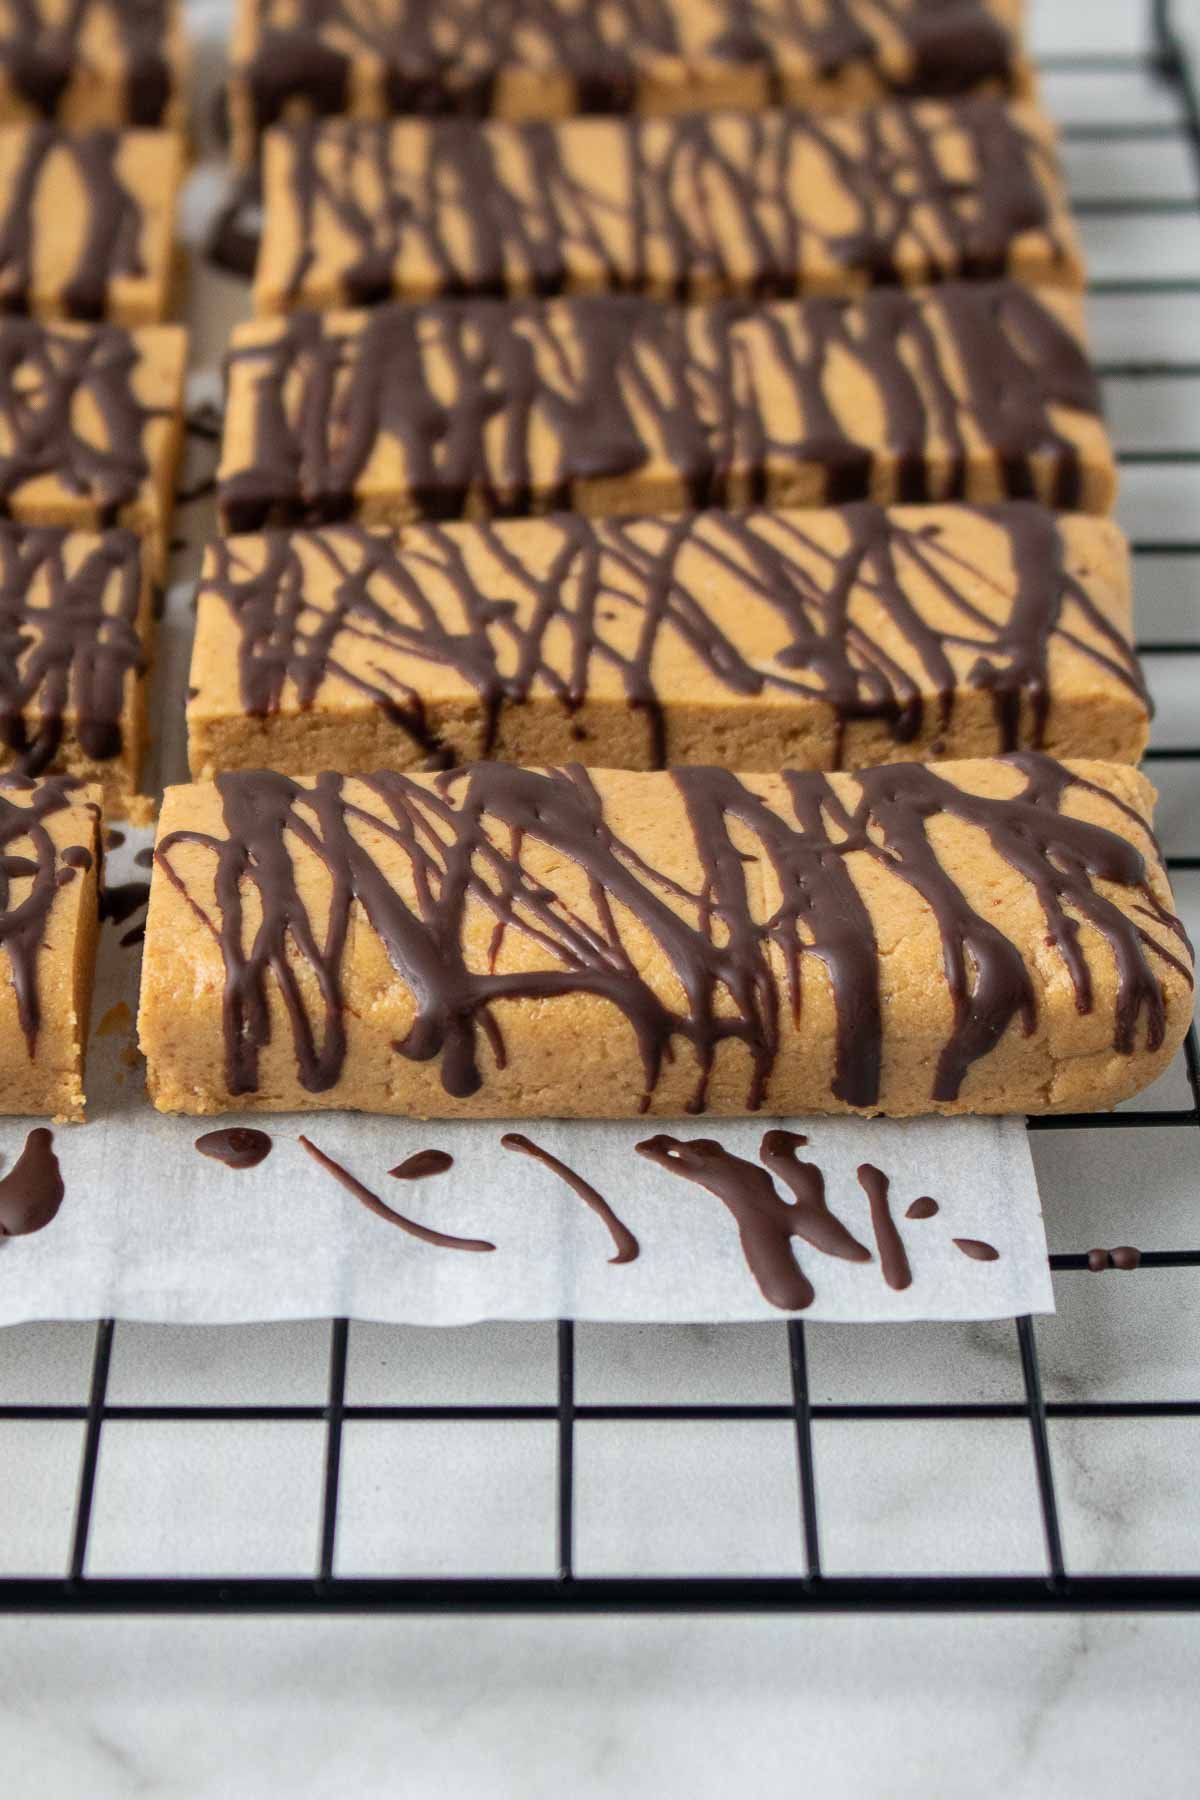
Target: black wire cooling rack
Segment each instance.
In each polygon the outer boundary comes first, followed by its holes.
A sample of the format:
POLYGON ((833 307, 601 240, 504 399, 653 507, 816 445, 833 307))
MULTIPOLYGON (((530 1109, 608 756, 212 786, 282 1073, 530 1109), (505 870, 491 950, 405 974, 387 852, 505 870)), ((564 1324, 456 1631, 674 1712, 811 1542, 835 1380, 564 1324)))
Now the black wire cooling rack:
MULTIPOLYGON (((774 1404, 583 1404, 576 1399, 574 1326, 564 1321, 557 1326, 557 1397, 541 1405, 356 1405, 346 1399, 350 1326, 345 1319, 329 1323, 327 1399, 323 1405, 134 1405, 109 1403, 109 1376, 116 1326, 107 1320, 97 1324, 88 1399, 76 1405, 0 1404, 0 1422, 75 1421, 83 1423, 83 1449, 67 1570, 61 1576, 0 1578, 0 1611, 90 1612, 447 1610, 507 1612, 937 1610, 1168 1610, 1200 1607, 1200 1536, 1196 1544, 1196 1571, 1168 1574, 1074 1573, 1065 1556, 1047 1421, 1121 1418, 1200 1419, 1200 1399, 1046 1401, 1032 1320, 1014 1320, 1024 1397, 1007 1403, 822 1404, 811 1397, 804 1323, 786 1325, 791 1400, 774 1404), (325 1428, 318 1564, 310 1576, 165 1577, 88 1574, 89 1543, 96 1511, 98 1462, 106 1424, 131 1420, 181 1424, 308 1422, 325 1428), (576 1428, 598 1421, 653 1424, 779 1420, 793 1427, 805 1575, 592 1576, 575 1572, 576 1428), (1027 1424, 1044 1538, 1044 1572, 1030 1575, 826 1575, 814 1454, 815 1422, 1013 1420, 1027 1424), (359 1422, 542 1422, 556 1428, 556 1540, 552 1573, 536 1576, 341 1575, 335 1572, 344 1427, 359 1422)), ((1176 124, 1092 123, 1067 128, 1066 139, 1127 142, 1182 135, 1197 182, 1193 196, 1152 199, 1092 198, 1076 204, 1080 214, 1200 214, 1200 94, 1167 0, 1152 5, 1151 50, 1143 57, 1058 56, 1042 66, 1068 74, 1149 73, 1172 89, 1179 107, 1176 124)), ((1194 1028, 1185 1047, 1188 1107, 1030 1120, 1030 1127, 1090 1131, 1200 1127, 1200 1053, 1194 1028)), ((1200 296, 1200 280, 1133 277, 1093 282, 1093 293, 1133 297, 1200 296)), ((1124 381, 1200 377, 1200 361, 1100 363, 1101 375, 1124 381)), ((1145 1253, 1135 1279, 1151 1286, 1164 1268, 1200 1268, 1199 1249, 1145 1253)), ((1121 454, 1125 464, 1200 466, 1198 448, 1145 448, 1121 454)), ((1189 558, 1200 573, 1200 539, 1135 542, 1136 558, 1189 558)), ((1152 639, 1139 647, 1156 658, 1198 653, 1199 643, 1152 639)), ((1199 745, 1150 750, 1149 758, 1194 765, 1200 755, 1199 745)), ((1086 1250, 1050 1257, 1058 1274, 1088 1269, 1086 1250)), ((1200 870, 1200 854, 1167 858, 1174 872, 1200 870)))

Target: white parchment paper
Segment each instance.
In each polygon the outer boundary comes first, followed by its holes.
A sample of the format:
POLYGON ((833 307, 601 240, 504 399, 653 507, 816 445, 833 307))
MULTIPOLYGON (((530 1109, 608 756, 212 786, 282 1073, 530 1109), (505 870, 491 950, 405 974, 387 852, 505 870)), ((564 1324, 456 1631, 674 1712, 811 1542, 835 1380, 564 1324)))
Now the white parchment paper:
MULTIPOLYGON (((146 1099, 133 1031, 140 952, 119 942, 131 922, 104 925, 88 1075, 89 1123, 54 1133, 68 1194, 57 1220, 40 1235, 0 1241, 0 1322, 106 1316, 168 1322, 242 1322, 339 1315, 413 1324, 563 1317, 600 1320, 727 1321, 781 1317, 760 1295, 740 1247, 735 1221, 719 1199, 637 1155, 634 1145, 661 1129, 681 1138, 709 1136, 753 1162, 765 1130, 781 1122, 810 1136, 806 1157, 824 1170, 830 1206, 864 1244, 875 1244, 856 1166, 870 1160, 891 1178, 892 1208, 912 1267, 912 1286, 898 1292, 885 1285, 878 1258, 859 1266, 792 1245, 817 1295, 807 1317, 842 1320, 979 1319, 1053 1309, 1041 1211, 1024 1125, 1020 1120, 856 1121, 518 1122, 518 1128, 597 1187, 639 1239, 642 1254, 632 1264, 610 1266, 611 1242, 603 1224, 548 1169, 500 1148, 501 1123, 430 1124, 332 1114, 200 1121, 159 1116, 146 1099), (426 1246, 376 1218, 309 1158, 297 1141, 302 1130, 396 1210, 442 1231, 495 1241, 495 1254, 473 1255, 426 1246), (259 1124, 275 1139, 271 1156, 255 1170, 234 1172, 196 1153, 193 1140, 206 1128, 237 1123, 259 1124), (455 1160, 451 1172, 419 1183, 391 1180, 387 1170, 427 1146, 447 1150, 455 1160), (955 1236, 985 1240, 1001 1253, 995 1262, 974 1262, 953 1246, 955 1236), (906 1205, 928 1193, 941 1208, 929 1221, 905 1221, 906 1205)), ((154 736, 150 791, 187 778, 184 713, 194 585, 203 544, 216 528, 211 500, 184 504, 151 696, 154 736)), ((250 313, 248 287, 211 269, 197 253, 227 174, 212 144, 193 172, 183 205, 192 406, 220 398, 220 362, 233 322, 250 313)), ((228 0, 192 0, 188 17, 196 44, 197 120, 202 135, 225 49, 228 0)), ((144 874, 132 860, 153 834, 131 831, 109 859, 113 883, 144 874)), ((0 1172, 16 1159, 31 1121, 0 1120, 0 1172)), ((187 491, 214 461, 212 446, 193 442, 180 486, 187 491)))

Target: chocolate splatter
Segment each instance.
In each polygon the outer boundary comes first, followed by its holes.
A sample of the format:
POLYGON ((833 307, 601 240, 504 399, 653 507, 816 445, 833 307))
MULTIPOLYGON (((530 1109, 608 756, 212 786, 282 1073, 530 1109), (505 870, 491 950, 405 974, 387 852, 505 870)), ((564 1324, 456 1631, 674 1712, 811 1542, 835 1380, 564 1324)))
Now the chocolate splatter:
POLYGON ((12 1237, 31 1234, 43 1229, 56 1217, 64 1197, 64 1186, 57 1157, 53 1149, 53 1135, 49 1129, 41 1127, 31 1130, 18 1160, 0 1180, 0 1237, 12 1237))
POLYGON ((858 1169, 858 1179, 868 1199, 872 1224, 879 1252, 884 1278, 890 1288, 898 1291, 906 1289, 912 1284, 911 1270, 902 1239, 893 1219, 889 1204, 889 1178, 873 1164, 863 1162, 858 1169))
POLYGON ((952 1241, 957 1249, 966 1256, 974 1260, 988 1262, 998 1260, 1000 1253, 993 1245, 985 1241, 967 1237, 955 1237, 952 1241))
POLYGON ((195 1147, 202 1155, 219 1161, 231 1169, 242 1170, 258 1166, 270 1153, 273 1147, 271 1137, 260 1129, 232 1127, 213 1130, 195 1139, 195 1147))
POLYGON ((704 1187, 726 1205, 736 1221, 745 1259, 765 1299, 783 1310, 804 1310, 814 1302, 814 1289, 792 1253, 791 1239, 802 1235, 797 1229, 797 1209, 780 1199, 768 1174, 711 1139, 680 1140, 661 1133, 636 1145, 638 1153, 673 1173, 704 1187))
POLYGON ((638 1258, 640 1248, 637 1238, 619 1218, 605 1198, 588 1182, 558 1158, 521 1133, 506 1133, 500 1140, 503 1148, 526 1155, 540 1162, 560 1178, 605 1224, 613 1241, 615 1253, 609 1260, 611 1264, 626 1264, 638 1258))
POLYGON ((777 1127, 763 1136, 759 1155, 765 1167, 789 1187, 795 1198, 792 1231, 822 1252, 853 1262, 871 1262, 871 1253, 828 1208, 823 1172, 816 1165, 800 1161, 795 1152, 807 1144, 807 1137, 777 1127))
POLYGON ((937 1201, 929 1196, 922 1196, 913 1200, 905 1210, 905 1218, 912 1220, 923 1220, 935 1216, 940 1210, 937 1201))
POLYGON ((368 1189, 346 1168, 317 1147, 310 1139, 302 1134, 298 1140, 308 1154, 379 1218, 425 1243, 443 1248, 471 1252, 493 1252, 497 1246, 488 1240, 462 1238, 440 1232, 411 1220, 393 1209, 368 1189))
POLYGON ((149 882, 137 879, 122 883, 102 886, 99 907, 101 919, 118 924, 124 923, 136 911, 147 904, 149 897, 149 882))
POLYGON ((448 1171, 453 1165, 453 1157, 447 1152, 432 1148, 416 1152, 387 1172, 394 1178, 405 1180, 415 1180, 435 1176, 448 1171))

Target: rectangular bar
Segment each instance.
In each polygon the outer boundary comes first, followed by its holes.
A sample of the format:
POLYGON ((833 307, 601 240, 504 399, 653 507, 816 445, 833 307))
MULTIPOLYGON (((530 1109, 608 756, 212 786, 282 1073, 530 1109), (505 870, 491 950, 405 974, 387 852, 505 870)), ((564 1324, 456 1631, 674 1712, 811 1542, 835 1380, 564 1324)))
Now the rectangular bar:
POLYGON ((1102 422, 1100 389, 1086 354, 1081 301, 1074 293, 983 283, 947 285, 922 293, 878 290, 864 297, 668 308, 646 298, 609 295, 537 302, 451 301, 254 321, 235 328, 228 359, 228 402, 218 482, 222 522, 233 532, 357 517, 369 523, 406 524, 420 517, 483 517, 567 509, 601 516, 720 505, 816 506, 867 498, 883 503, 1034 498, 1071 510, 1105 512, 1116 490, 1112 451, 1102 422))
POLYGON ((289 776, 248 770, 166 793, 155 857, 138 1023, 152 1100, 163 1111, 340 1109, 426 1117, 612 1116, 712 1114, 1047 1112, 1112 1106, 1157 1077, 1181 1043, 1193 1009, 1192 959, 1150 826, 1154 790, 1130 767, 1022 754, 1010 759, 897 765, 851 774, 529 770, 488 762, 440 775, 289 776))
POLYGON ((519 297, 562 293, 639 292, 674 300, 856 293, 878 285, 1008 276, 1046 285, 1082 286, 1083 266, 1050 124, 1035 108, 988 99, 926 102, 843 114, 725 112, 654 118, 574 118, 553 125, 411 119, 383 125, 343 119, 270 131, 264 147, 264 229, 254 285, 259 314, 473 294, 519 297))
POLYGON ((40 0, 0 0, 0 122, 52 119, 67 129, 164 127, 183 132, 187 124, 186 90, 189 61, 181 0, 40 0))
POLYGON ((147 739, 146 681, 154 630, 154 591, 140 539, 120 528, 98 535, 0 524, 0 767, 25 775, 68 774, 100 788, 106 814, 143 821, 152 816, 152 803, 138 791, 147 739))
POLYGON ((99 855, 99 790, 53 777, 37 782, 8 774, 0 777, 0 1115, 29 1114, 80 1120, 84 1109, 83 1079, 96 946, 99 855))
POLYGON ((110 320, 125 325, 155 323, 168 312, 175 264, 174 227, 178 191, 184 172, 184 140, 174 133, 94 131, 73 135, 46 124, 0 128, 0 310, 51 319, 110 320))
POLYGON ((856 767, 893 761, 977 756, 1022 747, 1136 763, 1146 743, 1149 705, 1131 641, 1129 546, 1115 523, 1018 503, 987 510, 952 507, 882 510, 866 504, 839 511, 720 513, 598 521, 574 517, 408 527, 397 536, 352 525, 224 540, 207 547, 199 589, 187 712, 191 774, 201 780, 228 768, 368 770, 480 759, 635 768, 708 761, 743 770, 856 767))
POLYGON ((152 577, 161 580, 166 566, 175 474, 181 446, 186 334, 179 326, 159 325, 130 330, 113 324, 92 327, 9 318, 0 321, 0 509, 18 523, 95 530, 121 524, 146 539, 152 577))
POLYGON ((403 114, 460 114, 542 120, 583 113, 675 113, 721 107, 756 109, 773 103, 825 108, 868 104, 890 96, 1029 92, 1033 80, 1019 41, 1019 0, 780 0, 730 7, 722 0, 608 0, 600 6, 574 0, 455 0, 437 7, 403 0, 381 9, 357 0, 240 0, 232 39, 228 106, 234 156, 252 162, 259 132, 280 120, 342 114, 371 120, 403 114))

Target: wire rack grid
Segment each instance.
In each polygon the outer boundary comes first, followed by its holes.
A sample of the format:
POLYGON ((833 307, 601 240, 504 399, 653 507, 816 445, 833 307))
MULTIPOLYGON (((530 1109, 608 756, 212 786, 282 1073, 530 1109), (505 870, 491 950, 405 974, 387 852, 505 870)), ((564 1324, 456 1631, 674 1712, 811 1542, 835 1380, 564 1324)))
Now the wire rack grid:
MULTIPOLYGON (((351 1325, 342 1318, 328 1324, 326 1398, 316 1404, 128 1404, 109 1397, 116 1324, 103 1320, 95 1327, 88 1394, 80 1403, 14 1403, 0 1390, 0 1425, 75 1422, 83 1433, 67 1568, 58 1575, 0 1575, 0 1611, 118 1612, 428 1610, 521 1611, 1128 1610, 1190 1609, 1200 1606, 1200 1544, 1190 1569, 1167 1574, 1073 1570, 1066 1555, 1050 1436, 1055 1420, 1200 1419, 1200 1399, 1046 1399, 1033 1323, 1024 1316, 1012 1322, 1023 1392, 1008 1400, 821 1402, 812 1391, 805 1324, 787 1323, 788 1398, 766 1403, 592 1403, 577 1397, 575 1327, 557 1324, 555 1397, 533 1404, 359 1404, 347 1395, 351 1325), (311 1574, 172 1575, 88 1572, 105 1427, 135 1421, 172 1425, 308 1425, 322 1440, 317 1563, 311 1574), (683 1422, 725 1426, 774 1420, 792 1434, 802 1574, 598 1575, 577 1572, 578 1435, 589 1424, 664 1427, 683 1422), (828 1424, 1006 1420, 1027 1431, 1044 1547, 1044 1569, 1034 1574, 827 1574, 827 1512, 818 1492, 816 1432, 828 1424), (336 1565, 345 1430, 365 1422, 427 1426, 539 1424, 554 1433, 554 1551, 551 1572, 537 1575, 341 1574, 336 1565)), ((1066 144, 1136 145, 1166 138, 1180 142, 1189 164, 1187 193, 1090 195, 1075 202, 1081 216, 1195 221, 1200 215, 1200 89, 1167 0, 1152 5, 1150 48, 1143 56, 1060 55, 1043 61, 1050 75, 1150 76, 1174 96, 1171 121, 1105 120, 1066 127, 1066 144)), ((1187 1105, 1030 1121, 1030 1128, 1075 1132, 1200 1130, 1200 1052, 1194 1028, 1184 1049, 1187 1105)), ((1092 281, 1092 298, 1152 304, 1200 301, 1200 278, 1123 274, 1092 281)), ((1104 379, 1124 384, 1183 383, 1200 377, 1200 359, 1101 360, 1104 379)), ((1200 470, 1200 446, 1141 442, 1120 452, 1123 465, 1200 470)), ((1139 565, 1170 557, 1200 572, 1200 538, 1141 536, 1133 545, 1139 565)), ((1134 1279, 1151 1290, 1165 1269, 1200 1269, 1200 1249, 1147 1252, 1134 1279)), ((1191 785, 1200 744, 1189 742, 1148 751, 1191 785)), ((1195 656, 1200 646, 1194 637, 1144 639, 1139 647, 1150 660, 1195 656)), ((1086 1249, 1051 1256, 1056 1275, 1087 1271, 1086 1249)), ((1169 855, 1175 877, 1200 871, 1200 854, 1169 855)))

